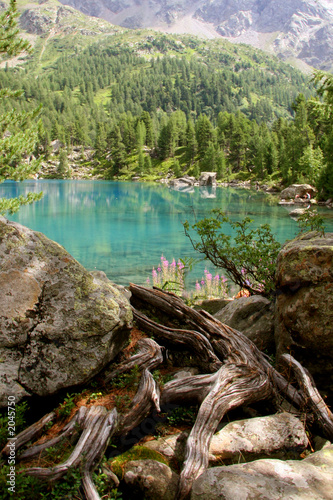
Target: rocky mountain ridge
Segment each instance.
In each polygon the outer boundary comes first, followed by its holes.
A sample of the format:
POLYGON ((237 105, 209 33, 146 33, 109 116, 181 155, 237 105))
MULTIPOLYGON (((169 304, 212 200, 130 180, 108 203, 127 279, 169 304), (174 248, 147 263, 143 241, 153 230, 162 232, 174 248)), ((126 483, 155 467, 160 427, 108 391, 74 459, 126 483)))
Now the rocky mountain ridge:
POLYGON ((99 0, 92 2, 85 0, 61 0, 61 3, 75 8, 88 15, 102 18, 114 24, 130 28, 148 27, 168 32, 190 33, 210 38, 221 36, 235 42, 246 43, 273 53, 287 60, 297 59, 310 66, 328 70, 333 68, 333 0, 291 0, 287 2, 280 0, 211 0, 200 0, 193 3, 186 0, 99 0))

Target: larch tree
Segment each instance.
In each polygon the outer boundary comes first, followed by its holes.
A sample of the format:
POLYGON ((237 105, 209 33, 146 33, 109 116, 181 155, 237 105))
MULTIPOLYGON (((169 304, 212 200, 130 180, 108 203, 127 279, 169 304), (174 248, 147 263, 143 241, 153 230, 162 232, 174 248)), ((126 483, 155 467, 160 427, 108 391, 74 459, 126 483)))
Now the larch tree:
MULTIPOLYGON (((41 125, 36 119, 41 109, 39 108, 31 112, 17 112, 15 108, 0 115, 0 182, 10 179, 17 181, 21 181, 30 177, 36 173, 40 167, 40 161, 34 158, 33 153, 36 149, 41 125)), ((11 0, 8 9, 0 15, 0 56, 3 60, 6 56, 14 57, 23 52, 27 52, 31 51, 31 47, 29 43, 19 37, 19 31, 17 27, 17 18, 18 14, 15 0, 11 0)), ((21 195, 19 198, 0 198, 0 214, 4 214, 8 212, 12 213, 17 211, 21 205, 28 204, 41 198, 42 193, 29 193, 25 196, 21 195)), ((10 89, 4 88, 0 90, 0 99, 3 100, 7 98, 18 98, 22 95, 22 91, 13 91, 10 89)))

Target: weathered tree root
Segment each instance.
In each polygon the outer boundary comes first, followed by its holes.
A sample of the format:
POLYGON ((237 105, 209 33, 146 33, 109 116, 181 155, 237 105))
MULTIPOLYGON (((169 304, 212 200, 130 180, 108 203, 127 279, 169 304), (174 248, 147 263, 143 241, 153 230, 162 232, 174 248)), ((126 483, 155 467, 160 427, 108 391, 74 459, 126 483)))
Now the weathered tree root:
POLYGON ((116 408, 109 412, 102 406, 91 406, 85 413, 82 424, 82 433, 78 442, 74 450, 68 459, 63 463, 50 468, 46 468, 36 467, 25 469, 24 474, 52 481, 58 480, 65 475, 69 468, 81 467, 82 471, 82 482, 87 500, 97 500, 100 498, 91 478, 91 474, 98 463, 100 462, 108 444, 110 438, 117 426, 117 413, 116 408))
POLYGON ((331 441, 333 441, 333 414, 327 406, 316 388, 313 378, 306 368, 305 368, 289 354, 283 354, 280 359, 286 365, 291 367, 294 372, 298 382, 302 390, 304 406, 308 406, 316 417, 325 437, 331 441))
POLYGON ((140 312, 134 309, 135 319, 138 326, 143 329, 143 331, 152 333, 160 340, 176 345, 185 346, 195 352, 205 366, 208 372, 214 372, 220 368, 222 364, 216 355, 209 341, 202 333, 192 330, 170 328, 156 323, 140 312))
POLYGON ((141 423, 144 418, 149 415, 154 406, 159 413, 160 409, 160 391, 158 386, 150 372, 146 368, 142 373, 142 374, 137 393, 134 398, 130 409, 123 418, 118 427, 115 435, 125 435, 141 423))
MULTIPOLYGON (((240 332, 221 323, 205 311, 196 311, 188 307, 177 297, 173 294, 168 294, 158 289, 151 290, 131 283, 130 287, 134 304, 142 302, 147 303, 171 318, 175 317, 195 330, 194 336, 199 332, 208 340, 208 351, 213 350, 218 358, 223 364, 217 373, 216 377, 206 375, 194 377, 189 377, 181 381, 175 381, 166 385, 162 394, 161 402, 167 401, 172 402, 179 401, 182 392, 185 400, 196 399, 201 405, 194 425, 187 441, 185 460, 180 477, 176 499, 181 500, 189 495, 193 481, 208 467, 208 452, 211 439, 220 421, 227 411, 238 406, 267 398, 274 400, 278 405, 279 401, 278 389, 283 390, 295 405, 302 402, 302 397, 269 363, 267 359, 251 341, 240 332)), ((147 320, 144 315, 133 308, 134 317, 140 325, 145 326, 149 325, 149 331, 163 340, 165 328, 151 320, 147 320)), ((174 330, 169 328, 168 333, 175 336, 177 343, 177 335, 181 334, 180 329, 174 330)), ((191 331, 186 329, 186 334, 191 336, 191 331)))
POLYGON ((139 349, 138 353, 131 357, 127 360, 121 363, 112 371, 106 375, 103 382, 108 383, 115 377, 125 372, 130 370, 136 366, 141 370, 146 369, 151 370, 155 368, 163 362, 163 355, 161 347, 152 339, 148 338, 139 339, 136 345, 139 349))
MULTIPOLYGON (((54 411, 45 415, 38 421, 33 424, 17 435, 15 445, 16 451, 30 441, 36 440, 41 435, 46 424, 52 421, 56 415, 54 411)), ((1 454, 5 455, 9 455, 10 450, 9 445, 9 441, 5 446, 1 452, 1 454)))

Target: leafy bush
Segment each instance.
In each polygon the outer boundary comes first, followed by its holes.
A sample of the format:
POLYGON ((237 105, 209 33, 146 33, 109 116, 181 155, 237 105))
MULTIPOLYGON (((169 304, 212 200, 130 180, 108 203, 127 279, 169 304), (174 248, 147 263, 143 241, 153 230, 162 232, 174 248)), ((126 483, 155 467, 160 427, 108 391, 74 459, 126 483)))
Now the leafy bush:
POLYGON ((191 226, 201 240, 195 242, 190 234, 190 226, 187 220, 184 224, 185 233, 189 238, 193 247, 213 263, 216 267, 225 269, 226 273, 230 280, 240 287, 246 289, 252 294, 269 295, 274 288, 275 278, 276 259, 281 245, 275 239, 268 224, 262 225, 256 229, 249 229, 252 221, 249 217, 245 217, 241 222, 233 222, 221 209, 213 209, 211 217, 205 218, 191 226), (232 242, 230 235, 222 229, 225 224, 229 224, 237 234, 232 242))
POLYGON ((307 209, 303 214, 298 217, 297 222, 301 233, 312 231, 317 231, 324 235, 325 231, 323 218, 318 214, 318 212, 312 209, 307 209))

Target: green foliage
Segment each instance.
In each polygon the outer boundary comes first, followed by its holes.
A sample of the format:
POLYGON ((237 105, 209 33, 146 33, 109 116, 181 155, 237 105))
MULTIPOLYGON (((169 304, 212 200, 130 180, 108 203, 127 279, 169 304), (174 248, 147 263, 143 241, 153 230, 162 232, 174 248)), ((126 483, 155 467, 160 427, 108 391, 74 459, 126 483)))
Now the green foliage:
POLYGON ((269 225, 263 225, 256 229, 249 229, 253 221, 247 217, 240 222, 234 222, 220 209, 212 210, 212 217, 202 219, 191 227, 201 239, 196 243, 192 238, 188 221, 184 223, 185 233, 189 238, 194 248, 212 262, 216 267, 225 269, 227 276, 237 285, 248 290, 252 294, 269 295, 274 288, 276 259, 280 248, 280 244, 275 239, 271 232, 269 225), (228 224, 235 230, 236 234, 233 242, 227 231, 222 230, 224 224, 228 224))
POLYGON ((315 210, 309 207, 303 214, 298 217, 297 222, 301 234, 306 232, 315 231, 319 232, 323 237, 325 233, 324 221, 320 214, 315 210))
MULTIPOLYGON (((16 410, 15 417, 15 430, 17 434, 23 430, 26 420, 26 413, 29 408, 27 402, 23 402, 16 405, 15 410, 16 410)), ((0 416, 0 451, 4 447, 8 440, 8 416, 7 412, 0 416)))
POLYGON ((198 411, 197 407, 177 407, 168 415, 167 419, 169 424, 174 426, 181 425, 187 425, 192 426, 195 422, 197 415, 197 411, 198 411))
POLYGON ((140 373, 139 367, 136 364, 128 373, 124 373, 120 374, 113 378, 110 382, 111 387, 118 388, 133 387, 137 387, 138 383, 139 383, 140 373))
POLYGON ((23 470, 17 470, 15 481, 15 493, 8 492, 7 477, 6 475, 9 471, 9 466, 3 466, 0 471, 0 482, 1 500, 10 500, 13 498, 17 498, 21 500, 73 500, 74 498, 78 500, 83 500, 84 496, 80 493, 81 477, 79 470, 69 470, 61 480, 51 484, 31 476, 25 476, 23 470))
POLYGON ((65 418, 70 415, 71 412, 74 407, 75 409, 75 403, 74 401, 77 395, 76 393, 71 394, 67 393, 67 397, 65 398, 63 403, 59 405, 58 412, 58 413, 61 418, 65 418))

